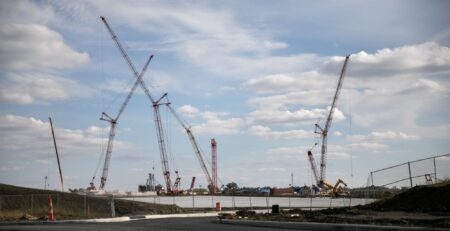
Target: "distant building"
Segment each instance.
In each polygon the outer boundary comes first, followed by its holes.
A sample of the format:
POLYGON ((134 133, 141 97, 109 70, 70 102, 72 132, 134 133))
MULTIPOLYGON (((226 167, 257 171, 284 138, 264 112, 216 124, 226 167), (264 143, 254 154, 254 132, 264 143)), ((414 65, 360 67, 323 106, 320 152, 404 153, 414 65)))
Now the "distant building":
POLYGON ((290 188, 273 188, 271 192, 271 195, 274 196, 290 196, 294 194, 294 190, 291 186, 290 188))

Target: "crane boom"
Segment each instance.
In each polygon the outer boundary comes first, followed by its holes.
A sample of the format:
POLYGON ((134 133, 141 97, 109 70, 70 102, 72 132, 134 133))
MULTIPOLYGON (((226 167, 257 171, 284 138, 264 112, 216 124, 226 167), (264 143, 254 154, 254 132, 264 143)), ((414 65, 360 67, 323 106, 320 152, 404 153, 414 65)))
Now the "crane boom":
POLYGON ((170 173, 168 164, 167 160, 166 145, 164 141, 164 137, 163 130, 161 122, 161 117, 160 115, 158 102, 154 100, 154 99, 150 93, 143 80, 138 78, 138 74, 131 60, 118 39, 118 38, 107 22, 104 16, 100 16, 101 19, 105 25, 122 56, 125 60, 127 64, 142 88, 144 92, 147 96, 151 102, 154 109, 154 116, 155 126, 157 131, 157 135, 163 170, 163 176, 165 177, 166 187, 167 192, 170 193, 171 191, 171 184, 170 173))
POLYGON ((106 151, 105 160, 99 187, 100 190, 104 189, 106 182, 109 170, 110 163, 115 135, 115 133, 117 122, 124 110, 131 98, 139 83, 138 80, 142 78, 149 64, 153 57, 153 55, 151 55, 145 64, 141 72, 138 77, 127 96, 122 104, 116 117, 114 118, 110 117, 107 113, 103 112, 100 120, 108 121, 111 124, 109 136, 108 143, 106 151))
POLYGON ((308 150, 308 158, 311 165, 311 168, 316 182, 319 186, 320 181, 319 179, 319 175, 317 169, 316 163, 312 153, 311 150, 308 150))
POLYGON ((341 70, 339 79, 333 99, 331 107, 327 118, 326 123, 323 129, 317 124, 316 123, 316 133, 317 133, 321 134, 322 138, 321 151, 320 174, 320 182, 324 182, 326 177, 326 171, 327 149, 327 138, 329 129, 331 125, 337 102, 342 87, 343 79, 344 76, 346 71, 347 65, 350 55, 346 55, 344 63, 343 66, 341 70), (318 129, 319 131, 318 133, 317 131, 318 129))
POLYGON ((166 105, 174 116, 185 130, 188 136, 195 153, 202 169, 210 188, 209 189, 212 193, 213 182, 210 174, 209 173, 205 163, 203 159, 202 154, 199 147, 197 142, 190 128, 187 124, 177 113, 170 105, 170 103, 166 104, 166 105))

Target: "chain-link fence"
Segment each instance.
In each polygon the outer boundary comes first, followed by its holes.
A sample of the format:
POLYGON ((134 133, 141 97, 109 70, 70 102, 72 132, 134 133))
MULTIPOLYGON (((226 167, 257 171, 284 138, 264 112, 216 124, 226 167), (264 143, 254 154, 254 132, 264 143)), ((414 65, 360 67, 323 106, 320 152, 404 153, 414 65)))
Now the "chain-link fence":
POLYGON ((95 198, 87 196, 74 195, 66 193, 67 194, 39 194, 17 195, 0 195, 0 216, 4 219, 12 219, 16 218, 31 219, 45 219, 48 215, 50 210, 49 197, 51 198, 54 215, 57 219, 61 217, 68 218, 87 218, 106 217, 111 216, 110 200, 107 198, 95 198))
POLYGON ((127 200, 140 201, 150 203, 172 205, 176 205, 182 208, 191 209, 215 209, 216 203, 220 203, 222 208, 233 209, 240 209, 244 208, 251 209, 268 209, 272 207, 272 205, 278 205, 282 208, 316 209, 344 207, 367 204, 375 200, 368 200, 364 198, 353 198, 349 197, 341 198, 319 197, 290 197, 286 196, 282 197, 264 196, 175 196, 177 197, 169 196, 157 196, 153 197, 138 197, 126 198, 127 200))
POLYGON ((166 214, 183 212, 181 208, 168 204, 152 204, 136 201, 132 198, 128 200, 110 197, 102 197, 85 195, 66 193, 57 193, 53 194, 39 194, 17 195, 0 195, 0 220, 10 220, 23 219, 32 220, 36 219, 45 220, 49 214, 50 209, 49 202, 49 195, 52 199, 52 205, 55 219, 74 219, 101 218, 118 216, 152 214, 166 214))
POLYGON ((446 155, 441 155, 408 162, 396 165, 370 172, 366 186, 394 188, 409 188, 417 185, 432 184, 443 180, 450 179, 450 154, 444 154, 446 155))

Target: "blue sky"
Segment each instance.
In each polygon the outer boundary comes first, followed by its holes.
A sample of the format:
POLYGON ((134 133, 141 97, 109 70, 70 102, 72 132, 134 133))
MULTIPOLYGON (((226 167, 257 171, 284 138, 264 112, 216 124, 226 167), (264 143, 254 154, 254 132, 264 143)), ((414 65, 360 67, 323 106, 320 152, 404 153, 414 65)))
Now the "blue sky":
MULTIPOLYGON (((352 53, 329 139, 327 178, 332 183, 340 177, 355 187, 365 184, 370 171, 410 160, 449 153, 450 127, 449 107, 450 85, 450 17, 447 12, 450 7, 448 1, 336 1, 332 2, 312 1, 182 1, 1 1, 0 51, 0 134, 0 182, 42 188, 47 174, 51 188, 59 188, 57 168, 47 116, 53 116, 67 189, 87 186, 105 149, 109 125, 98 120, 102 111, 114 116, 131 87, 134 78, 98 16, 105 16, 120 39, 135 65, 140 70, 151 53, 155 55, 144 78, 155 99, 167 91, 174 108, 189 122, 205 155, 210 159, 210 139, 214 137, 218 141, 219 177, 223 184, 233 181, 242 186, 288 186, 292 172, 295 185, 311 184, 311 177, 306 152, 315 142, 314 125, 319 119, 323 122, 332 97, 344 56, 352 53)), ((146 173, 154 171, 159 182, 163 183, 151 105, 139 87, 119 122, 107 186, 108 190, 134 190, 146 180, 146 173)), ((171 171, 178 169, 182 178, 182 188, 188 187, 192 176, 196 176, 199 184, 205 186, 206 182, 186 135, 173 117, 163 109, 170 152, 171 171)), ((450 177, 450 159, 440 158, 438 164, 441 177, 450 177)))

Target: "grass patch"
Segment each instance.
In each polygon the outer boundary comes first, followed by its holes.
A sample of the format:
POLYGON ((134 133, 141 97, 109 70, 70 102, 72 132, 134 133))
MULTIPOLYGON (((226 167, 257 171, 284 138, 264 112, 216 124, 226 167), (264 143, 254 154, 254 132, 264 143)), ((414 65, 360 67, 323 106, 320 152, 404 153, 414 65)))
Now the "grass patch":
MULTIPOLYGON (((60 220, 65 219, 105 218, 111 216, 111 199, 106 197, 99 197, 87 196, 71 193, 20 187, 4 184, 0 184, 0 220, 7 220, 30 219, 30 216, 43 219, 47 216, 49 211, 48 200, 49 194, 52 198, 55 218, 60 220)), ((165 205, 118 199, 114 199, 115 211, 116 216, 152 214, 160 214, 183 213, 187 211, 175 205, 165 205)))

